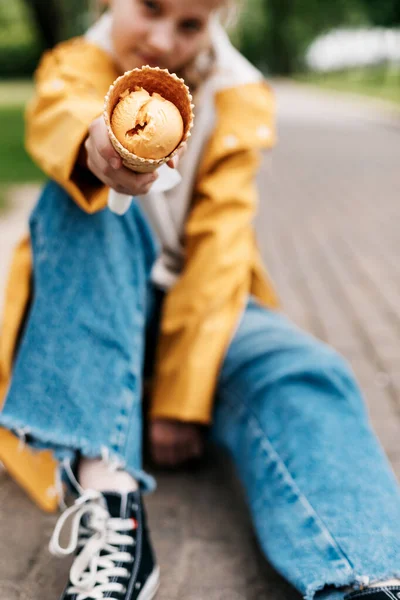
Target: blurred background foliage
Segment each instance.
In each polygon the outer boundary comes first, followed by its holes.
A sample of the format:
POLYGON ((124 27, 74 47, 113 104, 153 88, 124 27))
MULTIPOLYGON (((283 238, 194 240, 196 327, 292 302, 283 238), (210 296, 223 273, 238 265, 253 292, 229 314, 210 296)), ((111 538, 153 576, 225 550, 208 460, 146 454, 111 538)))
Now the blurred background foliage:
POLYGON ((0 0, 0 77, 19 77, 31 74, 40 55, 40 44, 36 29, 32 24, 27 6, 22 1, 16 0, 9 2, 5 0, 0 0))
MULTIPOLYGON (((317 36, 336 27, 379 26, 400 27, 400 0, 239 0, 242 6, 241 15, 234 35, 244 53, 255 63, 274 74, 286 75, 305 70, 304 58, 307 47, 317 36)), ((90 23, 94 2, 88 0, 0 0, 0 77, 18 77, 30 74, 44 48, 53 46, 57 41, 82 33, 90 23)))
POLYGON ((288 75, 304 68, 304 52, 311 41, 319 34, 341 24, 352 25, 360 25, 367 22, 366 12, 362 10, 362 0, 285 0, 249 0, 244 6, 238 28, 240 44, 243 52, 254 62, 262 65, 273 74, 288 75))
POLYGON ((400 26, 400 0, 248 0, 243 3, 242 15, 238 25, 238 39, 242 50, 254 63, 263 65, 270 73, 282 75, 288 75, 305 70, 304 58, 306 49, 316 37, 337 27, 367 27, 382 25, 389 27, 400 26))
MULTIPOLYGON (((241 6, 240 17, 232 33, 235 42, 249 59, 269 75, 292 77, 304 82, 341 90, 357 92, 400 102, 400 0, 237 0, 241 6), (334 55, 338 53, 343 60, 343 33, 375 31, 395 55, 395 60, 388 59, 387 55, 378 52, 378 59, 369 64, 347 64, 327 69, 315 67, 308 57, 314 43, 314 54, 334 55), (387 31, 392 35, 393 41, 389 45, 387 31), (318 46, 320 39, 324 44, 318 46)), ((23 148, 23 107, 32 92, 31 76, 42 52, 59 41, 82 33, 94 18, 96 0, 0 0, 0 126, 2 133, 0 137, 0 201, 5 182, 41 179, 41 174, 31 163, 23 148)), ((355 53, 359 55, 360 43, 367 53, 369 41, 359 37, 355 53)))

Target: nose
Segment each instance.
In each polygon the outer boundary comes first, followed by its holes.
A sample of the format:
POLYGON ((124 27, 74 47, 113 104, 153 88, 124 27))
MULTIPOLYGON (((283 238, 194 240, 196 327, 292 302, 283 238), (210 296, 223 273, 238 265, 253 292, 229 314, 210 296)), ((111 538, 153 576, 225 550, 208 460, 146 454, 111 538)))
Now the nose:
POLYGON ((168 54, 172 51, 174 43, 174 32, 173 25, 169 23, 160 21, 158 24, 153 26, 149 34, 147 42, 149 46, 149 50, 155 54, 168 54))

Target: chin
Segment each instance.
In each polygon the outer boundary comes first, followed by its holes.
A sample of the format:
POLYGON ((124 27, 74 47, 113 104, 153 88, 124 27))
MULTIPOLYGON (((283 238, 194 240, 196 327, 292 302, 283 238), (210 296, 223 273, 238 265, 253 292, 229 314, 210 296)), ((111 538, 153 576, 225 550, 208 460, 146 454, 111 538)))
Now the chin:
POLYGON ((122 74, 135 68, 139 68, 143 66, 143 64, 136 58, 132 58, 124 60, 119 60, 117 57, 116 61, 116 65, 120 74, 122 74))

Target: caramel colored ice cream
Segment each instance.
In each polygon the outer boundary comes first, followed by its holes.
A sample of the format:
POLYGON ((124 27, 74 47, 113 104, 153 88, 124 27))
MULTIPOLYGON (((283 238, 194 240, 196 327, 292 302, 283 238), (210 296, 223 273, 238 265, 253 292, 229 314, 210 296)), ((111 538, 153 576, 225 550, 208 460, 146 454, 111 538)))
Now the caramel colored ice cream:
POLYGON ((181 141, 184 131, 183 120, 177 107, 172 103, 156 93, 150 94, 141 87, 134 91, 128 91, 121 95, 119 100, 113 111, 111 118, 111 126, 115 136, 126 149, 137 156, 146 159, 161 159, 171 154, 181 141))

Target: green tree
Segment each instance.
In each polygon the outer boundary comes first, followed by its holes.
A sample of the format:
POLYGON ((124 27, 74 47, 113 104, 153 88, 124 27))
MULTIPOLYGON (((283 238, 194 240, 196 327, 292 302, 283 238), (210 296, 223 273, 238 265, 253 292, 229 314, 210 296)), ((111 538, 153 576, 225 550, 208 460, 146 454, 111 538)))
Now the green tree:
POLYGON ((36 64, 42 50, 42 48, 34 27, 32 27, 31 16, 23 0, 13 0, 13 2, 0 2, 0 77, 18 77, 31 74, 36 64))
POLYGON ((51 48, 59 41, 61 28, 61 16, 60 3, 55 0, 26 0, 26 3, 30 11, 44 48, 51 48))
POLYGON ((331 0, 322 3, 321 0, 247 0, 246 9, 239 27, 239 39, 242 50, 252 61, 267 70, 277 74, 288 75, 303 68, 303 59, 306 48, 316 36, 334 27, 342 25, 355 25, 366 21, 362 3, 368 0, 331 0))
POLYGON ((42 41, 45 48, 51 48, 59 41, 65 39, 81 34, 86 28, 88 23, 89 1, 75 0, 24 0, 30 11, 42 41))
POLYGON ((373 24, 389 27, 400 26, 400 4, 399 0, 362 0, 367 14, 373 24))

